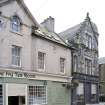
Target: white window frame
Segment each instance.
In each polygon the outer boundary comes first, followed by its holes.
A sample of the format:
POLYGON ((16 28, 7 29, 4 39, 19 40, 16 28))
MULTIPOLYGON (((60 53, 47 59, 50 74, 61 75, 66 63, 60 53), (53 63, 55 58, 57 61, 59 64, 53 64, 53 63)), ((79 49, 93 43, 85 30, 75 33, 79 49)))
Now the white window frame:
MULTIPOLYGON (((28 93, 29 93, 29 87, 31 86, 31 87, 34 87, 33 90, 37 90, 37 88, 36 87, 44 87, 45 88, 45 92, 44 92, 45 94, 44 94, 44 97, 42 99, 45 99, 45 100, 42 100, 42 103, 37 103, 37 101, 36 100, 37 100, 38 98, 37 98, 38 96, 35 95, 36 92, 34 91, 34 95, 32 95, 33 97, 31 98, 31 102, 32 102, 32 104, 30 104, 30 97, 28 98, 29 100, 28 101, 29 103, 28 103, 29 105, 46 105, 47 104, 47 86, 46 85, 30 85, 28 86, 28 93), (36 103, 33 103, 33 101, 35 102, 36 101, 36 103), (35 96, 36 96, 36 100, 35 100, 35 96), (34 100, 32 98, 34 98, 34 100), (34 100, 35 100, 35 101, 34 100)), ((31 96, 28 94, 28 96, 31 96)), ((37 95, 39 94, 37 93, 37 95)), ((33 93, 32 94, 33 94, 33 93)))
MULTIPOLYGON (((12 49, 11 49, 11 63, 13 67, 21 67, 21 47, 20 46, 12 45, 12 49), (19 55, 15 55, 15 54, 13 54, 13 47, 16 50, 16 48, 19 49, 20 51, 19 51, 19 55), (15 59, 15 61, 17 64, 13 63, 13 59, 15 59), (18 65, 18 59, 19 59, 19 63, 20 65, 18 65), (20 56, 19 56, 20 55, 20 56), (15 58, 16 58, 16 59, 15 58)), ((17 52, 15 52, 16 54, 17 52)))
POLYGON ((38 64, 38 70, 41 71, 45 71, 46 58, 46 53, 42 52, 43 51, 38 51, 38 64), (39 53, 43 54, 43 60, 42 58, 43 61, 39 61, 39 53), (42 64, 39 64, 40 63, 42 63, 43 62, 43 68, 40 67, 42 66, 39 66, 40 65, 42 64))
POLYGON ((64 57, 60 57, 60 73, 63 73, 64 74, 65 73, 65 68, 67 68, 65 67, 67 65, 65 63, 66 62, 66 59, 64 57), (61 60, 63 60, 63 62, 61 63, 61 60), (62 69, 63 66, 63 69, 62 69), (62 64, 63 64, 63 65, 62 64))
POLYGON ((21 26, 21 24, 20 20, 18 16, 13 16, 11 19, 11 31, 16 32, 20 32, 21 26), (15 29, 14 27, 15 25, 15 29))

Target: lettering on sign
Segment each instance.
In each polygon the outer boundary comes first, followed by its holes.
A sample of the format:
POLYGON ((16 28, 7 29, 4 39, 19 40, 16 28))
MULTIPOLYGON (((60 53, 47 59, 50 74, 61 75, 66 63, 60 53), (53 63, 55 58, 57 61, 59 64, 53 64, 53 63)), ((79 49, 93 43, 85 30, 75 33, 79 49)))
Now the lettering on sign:
POLYGON ((7 77, 20 78, 27 78, 32 79, 36 78, 36 75, 35 74, 27 73, 14 72, 0 72, 0 77, 7 77))

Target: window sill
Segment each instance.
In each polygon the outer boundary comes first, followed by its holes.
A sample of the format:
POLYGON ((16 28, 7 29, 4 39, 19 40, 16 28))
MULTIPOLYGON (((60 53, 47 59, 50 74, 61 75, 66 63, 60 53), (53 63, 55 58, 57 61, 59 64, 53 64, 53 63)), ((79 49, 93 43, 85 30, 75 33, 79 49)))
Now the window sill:
POLYGON ((14 69, 18 69, 22 70, 22 67, 21 66, 11 65, 10 68, 14 69))
POLYGON ((14 33, 18 35, 23 36, 20 32, 15 32, 17 31, 10 30, 11 33, 14 33))
POLYGON ((45 72, 45 69, 37 69, 37 71, 41 72, 45 72))
POLYGON ((65 75, 65 72, 60 72, 61 75, 65 75))

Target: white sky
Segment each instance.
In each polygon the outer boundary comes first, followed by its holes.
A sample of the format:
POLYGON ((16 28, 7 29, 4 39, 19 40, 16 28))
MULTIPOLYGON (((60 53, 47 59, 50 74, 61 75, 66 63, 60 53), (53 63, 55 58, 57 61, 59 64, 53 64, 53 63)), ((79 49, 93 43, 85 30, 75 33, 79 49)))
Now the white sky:
POLYGON ((105 29, 105 14, 104 12, 105 8, 105 4, 104 2, 105 0, 24 0, 30 10, 34 16, 38 23, 40 23, 45 19, 50 16, 54 17, 55 19, 55 32, 60 32, 75 25, 80 23, 80 22, 84 21, 85 17, 86 17, 86 13, 89 12, 92 21, 97 24, 99 33, 100 34, 99 39, 99 57, 105 57, 105 29))

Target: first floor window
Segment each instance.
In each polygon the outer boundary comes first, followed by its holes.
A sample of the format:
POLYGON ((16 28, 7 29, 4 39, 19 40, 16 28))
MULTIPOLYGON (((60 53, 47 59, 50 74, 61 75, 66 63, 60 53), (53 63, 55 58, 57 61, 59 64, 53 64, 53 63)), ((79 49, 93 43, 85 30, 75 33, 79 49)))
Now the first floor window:
POLYGON ((74 56, 73 63, 74 72, 77 72, 78 62, 77 56, 74 56))
POLYGON ((45 53, 41 52, 38 52, 38 69, 42 69, 40 70, 45 69, 45 53))
POLYGON ((60 58, 60 72, 63 73, 65 72, 65 58, 60 58))
POLYGON ((40 105, 48 103, 47 102, 47 97, 46 90, 46 86, 29 86, 29 90, 28 88, 29 94, 28 93, 29 99, 29 105, 33 105, 38 104, 40 105))
POLYGON ((85 70, 86 74, 90 74, 88 75, 92 74, 92 61, 88 59, 85 59, 85 70))
POLYGON ((12 48, 12 65, 19 66, 21 66, 21 60, 20 55, 21 51, 21 47, 13 45, 12 48))

